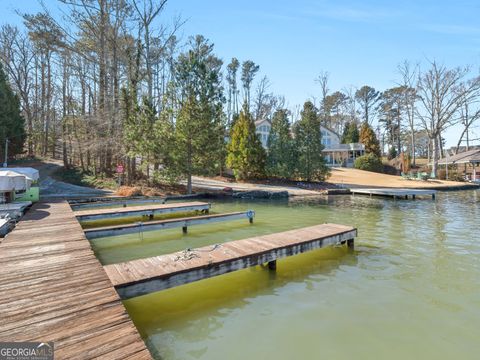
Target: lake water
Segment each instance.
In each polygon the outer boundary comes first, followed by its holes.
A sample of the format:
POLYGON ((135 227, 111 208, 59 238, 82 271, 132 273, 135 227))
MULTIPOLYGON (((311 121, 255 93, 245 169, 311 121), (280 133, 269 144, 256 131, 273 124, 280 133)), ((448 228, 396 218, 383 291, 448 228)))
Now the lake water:
POLYGON ((93 240, 95 251, 104 264, 124 261, 327 222, 351 225, 359 228, 354 252, 350 253, 343 247, 324 249, 278 261, 276 273, 256 267, 125 301, 126 307, 153 355, 159 359, 438 359, 478 359, 480 352, 480 231, 478 226, 480 213, 480 191, 439 193, 435 202, 429 199, 394 201, 390 199, 342 196, 314 199, 292 199, 288 201, 212 201, 212 213, 216 213, 255 209, 256 217, 253 226, 244 220, 191 227, 188 235, 183 235, 180 228, 134 235, 93 240))

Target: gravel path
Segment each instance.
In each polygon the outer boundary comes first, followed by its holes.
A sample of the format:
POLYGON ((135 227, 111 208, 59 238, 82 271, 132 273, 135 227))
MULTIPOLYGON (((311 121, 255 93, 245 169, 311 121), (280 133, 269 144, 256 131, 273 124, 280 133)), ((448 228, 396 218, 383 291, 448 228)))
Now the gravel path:
POLYGON ((71 184, 56 180, 51 176, 58 168, 62 167, 62 162, 54 160, 46 160, 32 166, 40 171, 40 192, 42 198, 48 197, 49 198, 56 197, 60 198, 98 196, 105 196, 112 195, 113 191, 97 189, 81 186, 71 184))

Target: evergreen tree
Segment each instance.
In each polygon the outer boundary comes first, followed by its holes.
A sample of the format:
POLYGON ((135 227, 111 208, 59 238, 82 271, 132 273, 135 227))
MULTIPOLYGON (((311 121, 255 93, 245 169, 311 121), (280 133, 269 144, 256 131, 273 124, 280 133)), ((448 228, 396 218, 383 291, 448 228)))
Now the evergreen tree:
POLYGON ((23 152, 23 147, 26 137, 25 128, 25 121, 21 114, 20 107, 20 103, 18 97, 13 92, 8 82, 1 63, 0 64, 0 157, 0 163, 2 163, 5 155, 4 152, 5 141, 8 139, 8 155, 10 157, 23 152))
POLYGON ((223 164, 224 152, 225 121, 223 111, 223 88, 221 84, 221 71, 222 61, 213 54, 213 44, 209 43, 204 37, 198 35, 190 41, 190 50, 180 55, 177 63, 176 76, 176 86, 180 93, 180 108, 175 121, 176 156, 178 169, 187 179, 187 190, 190 194, 192 190, 192 174, 211 175, 220 170, 223 164))
POLYGON ((323 180, 329 175, 329 168, 325 165, 325 161, 322 154, 323 147, 321 140, 320 120, 318 115, 317 110, 311 102, 307 101, 304 105, 303 111, 301 113, 301 118, 294 126, 296 148, 298 153, 297 164, 297 172, 300 177, 308 181, 317 180, 323 180))
POLYGON ((342 136, 341 142, 345 144, 356 143, 360 142, 359 141, 359 133, 358 128, 355 122, 347 122, 345 124, 342 136))
POLYGON ((361 110, 364 121, 368 124, 372 123, 375 113, 375 107, 380 99, 380 92, 376 90, 372 87, 366 85, 358 89, 355 93, 355 100, 357 100, 360 105, 361 110))
POLYGON ((266 169, 268 175, 283 178, 292 178, 294 174, 296 158, 296 150, 290 129, 290 124, 288 120, 288 110, 282 109, 283 110, 278 110, 274 113, 271 125, 271 129, 268 140, 268 146, 267 165, 266 169))
POLYGON ((227 166, 232 169, 236 178, 242 180, 262 177, 265 172, 265 161, 266 155, 256 131, 255 125, 252 117, 245 104, 239 117, 236 121, 231 133, 230 143, 228 145, 227 166))
POLYGON ((360 143, 364 144, 366 154, 373 154, 380 158, 381 156, 381 151, 379 142, 373 130, 369 124, 365 121, 361 124, 360 135, 360 143))
POLYGON ((155 141, 153 128, 157 118, 155 109, 154 108, 148 97, 144 96, 139 106, 133 97, 133 93, 130 93, 127 89, 122 89, 122 101, 125 115, 124 124, 124 140, 129 150, 128 155, 133 156, 141 156, 147 158, 152 158, 153 156, 152 148, 155 141))

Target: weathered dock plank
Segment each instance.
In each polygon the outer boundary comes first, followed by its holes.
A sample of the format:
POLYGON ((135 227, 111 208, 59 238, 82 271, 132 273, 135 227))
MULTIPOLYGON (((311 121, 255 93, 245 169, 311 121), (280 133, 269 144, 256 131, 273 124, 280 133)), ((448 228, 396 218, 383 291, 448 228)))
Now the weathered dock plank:
POLYGON ((393 197, 394 199, 399 198, 403 198, 408 199, 410 197, 414 199, 418 196, 430 196, 435 200, 437 190, 423 189, 419 189, 383 188, 351 188, 350 190, 353 195, 357 194, 366 195, 373 196, 371 195, 380 196, 393 197))
POLYGON ((188 226, 214 223, 216 222, 237 220, 242 219, 247 219, 252 223, 254 216, 254 211, 250 210, 243 212, 238 212, 223 214, 210 215, 182 218, 144 222, 139 222, 132 224, 94 228, 85 230, 85 234, 88 240, 99 238, 123 235, 128 234, 167 229, 181 227, 186 234, 188 226))
POLYGON ((56 202, 35 204, 13 231, 0 243, 0 312, 2 321, 0 323, 0 341, 53 341, 55 345, 55 359, 121 358, 146 359, 151 358, 145 345, 114 289, 102 266, 93 253, 80 225, 68 204, 63 202, 56 202))
POLYGON ((146 294, 203 279, 261 264, 268 263, 270 268, 275 268, 275 260, 327 246, 347 243, 348 246, 353 247, 353 241, 357 233, 355 228, 348 226, 333 224, 325 224, 305 228, 229 242, 176 253, 103 266, 121 298, 125 299, 146 294))
POLYGON ((176 203, 168 204, 148 205, 131 207, 119 208, 97 209, 75 211, 75 215, 79 221, 85 221, 105 219, 116 219, 124 217, 141 216, 147 216, 152 219, 154 215, 161 214, 180 213, 184 212, 203 211, 208 212, 211 204, 203 202, 187 202, 185 203, 176 203))

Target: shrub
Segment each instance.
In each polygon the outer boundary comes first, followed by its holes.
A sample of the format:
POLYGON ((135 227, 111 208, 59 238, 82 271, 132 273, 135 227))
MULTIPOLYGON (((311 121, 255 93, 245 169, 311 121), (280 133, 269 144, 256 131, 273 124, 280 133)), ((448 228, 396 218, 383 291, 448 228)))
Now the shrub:
POLYGON ((372 153, 371 153, 357 158, 354 163, 354 167, 357 169, 368 171, 377 172, 383 172, 383 165, 380 158, 378 157, 372 153))
POLYGON ((443 169, 437 169, 437 178, 440 180, 446 180, 446 170, 442 168, 443 169))
POLYGON ((397 152, 395 148, 396 147, 391 147, 388 152, 388 160, 391 160, 397 157, 397 152))
POLYGON ((140 188, 136 187, 125 186, 121 186, 115 193, 116 195, 121 196, 128 196, 126 197, 133 196, 140 196, 142 195, 142 191, 140 188))

